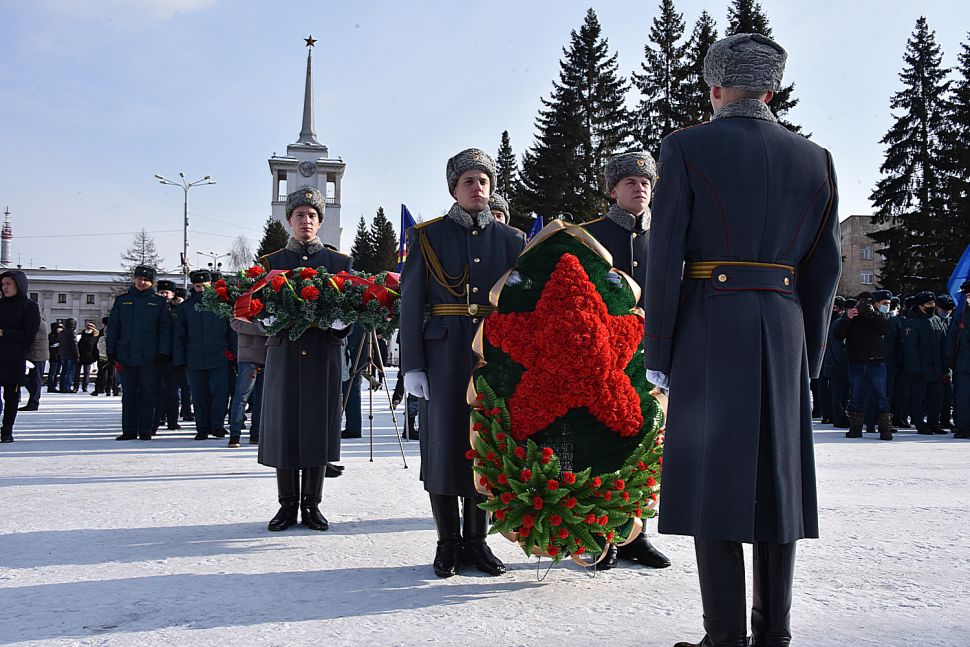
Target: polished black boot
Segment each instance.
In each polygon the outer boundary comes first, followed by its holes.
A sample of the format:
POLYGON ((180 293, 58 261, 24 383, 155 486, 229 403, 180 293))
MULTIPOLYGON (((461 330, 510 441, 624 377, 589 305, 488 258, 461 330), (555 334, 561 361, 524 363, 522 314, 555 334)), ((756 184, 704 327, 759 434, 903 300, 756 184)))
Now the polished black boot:
POLYGON ((458 504, 458 497, 446 495, 430 494, 431 506, 438 537, 437 547, 433 565, 435 574, 439 577, 451 577, 457 573, 461 540, 458 504))
POLYGON ((677 643, 676 647, 747 647, 745 581, 742 545, 738 542, 694 539, 704 616, 704 628, 707 634, 700 643, 677 643))
POLYGON ((597 561, 594 567, 596 571, 607 571, 612 569, 616 566, 618 559, 618 550, 615 544, 611 543, 607 544, 605 553, 601 559, 597 561))
POLYGON ((302 486, 301 511, 302 523, 311 530, 324 531, 329 530, 329 524, 327 520, 321 513, 318 507, 322 500, 322 494, 324 471, 324 467, 315 467, 302 469, 302 486))
POLYGON ((787 647, 791 644, 790 615, 795 557, 795 543, 775 544, 764 542, 755 542, 753 546, 753 594, 751 622, 753 647, 787 647))
POLYGON ((270 521, 268 525, 268 531, 283 531, 296 523, 300 500, 300 479, 299 470, 291 470, 277 469, 278 500, 281 506, 278 512, 270 521))
POLYGON ((476 505, 482 501, 479 496, 463 497, 463 525, 461 546, 459 554, 459 561, 461 565, 473 566, 478 570, 489 575, 494 576, 506 573, 506 566, 492 552, 486 542, 487 528, 487 513, 476 505))
POLYGON ((652 545, 644 533, 640 533, 635 540, 623 546, 619 546, 617 554, 620 559, 637 562, 645 566, 653 568, 664 568, 669 567, 671 563, 669 559, 652 545))

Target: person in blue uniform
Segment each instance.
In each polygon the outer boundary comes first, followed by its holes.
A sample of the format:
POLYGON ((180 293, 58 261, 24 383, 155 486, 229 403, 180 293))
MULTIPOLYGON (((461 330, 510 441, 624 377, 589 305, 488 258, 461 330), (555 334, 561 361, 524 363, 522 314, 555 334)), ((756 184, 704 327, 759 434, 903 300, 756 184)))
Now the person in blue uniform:
POLYGON ((929 290, 915 296, 913 314, 905 321, 903 342, 906 371, 910 379, 912 425, 916 427, 918 433, 923 435, 946 434, 939 424, 942 405, 943 391, 942 379, 945 371, 943 357, 947 332, 935 309, 936 296, 929 290))
POLYGON ((819 536, 809 378, 818 374, 841 266, 836 180, 829 152, 779 124, 767 104, 780 87, 787 53, 775 42, 760 34, 737 34, 714 43, 705 58, 704 72, 714 113, 710 122, 672 133, 662 141, 645 276, 645 364, 650 382, 669 389, 659 532, 694 536, 705 632, 703 647, 748 646, 743 543, 753 543, 752 644, 761 647, 788 646, 791 641, 790 617, 796 541, 819 536))
POLYGON ((440 578, 455 575, 460 565, 470 565, 491 576, 505 573, 505 567, 486 544, 487 521, 485 512, 477 507, 481 499, 474 487, 472 463, 467 457, 470 408, 465 399, 475 360, 471 341, 483 318, 492 312, 488 293, 497 280, 513 266, 526 241, 523 232, 495 221, 488 204, 496 182, 495 163, 483 150, 465 149, 446 162, 448 189, 455 201, 447 215, 408 229, 408 254, 401 277, 400 345, 405 388, 409 394, 427 401, 427 416, 423 415, 420 436, 422 482, 430 497, 438 539, 433 569, 440 578), (462 502, 463 524, 459 520, 459 498, 462 502))
MULTIPOLYGON (((279 509, 268 525, 269 531, 282 531, 296 523, 298 511, 304 525, 312 530, 327 531, 330 524, 320 511, 325 471, 329 462, 338 459, 340 442, 342 341, 350 332, 350 325, 336 320, 328 330, 312 326, 296 341, 290 340, 286 331, 267 338, 258 460, 260 464, 276 468, 279 509)), ((324 267, 329 274, 352 270, 352 257, 327 248, 317 235, 325 216, 325 196, 313 187, 302 187, 287 196, 286 215, 292 234, 285 247, 260 259, 266 270, 286 270, 324 267)))
MULTIPOLYGON (((605 216, 583 225, 611 254, 614 266, 639 282, 646 263, 650 215, 649 206, 653 187, 656 180, 656 165, 654 160, 647 152, 637 151, 615 156, 608 161, 605 170, 606 187, 614 202, 605 216)), ((618 548, 611 546, 606 555, 595 567, 599 570, 608 570, 616 564, 618 558, 638 563, 653 568, 664 568, 670 566, 670 560, 653 546, 644 531, 632 542, 618 548)), ((609 279, 618 283, 620 279, 618 274, 612 273, 609 279)), ((643 307, 643 292, 638 306, 643 307)))
POLYGON ((122 388, 122 434, 115 440, 150 440, 155 428, 154 422, 159 368, 170 363, 172 351, 172 321, 165 299, 155 294, 156 269, 142 265, 135 268, 133 285, 128 291, 116 298, 108 317, 106 346, 109 367, 119 363, 122 388))
POLYGON ((174 347, 174 362, 176 367, 186 367, 195 414, 196 431, 195 440, 206 440, 211 435, 217 438, 224 438, 227 434, 224 425, 229 396, 229 371, 236 352, 236 334, 230 327, 227 320, 215 313, 197 308, 206 287, 210 285, 212 277, 208 270, 197 270, 190 273, 192 292, 188 299, 179 308, 175 322, 174 347))
MULTIPOLYGON (((178 397, 178 369, 173 362, 159 368, 159 379, 155 426, 156 430, 163 424, 167 425, 168 430, 177 430, 182 429, 178 423, 179 404, 178 397)), ((173 281, 162 279, 157 282, 156 294, 166 300, 167 309, 173 321, 173 335, 174 333, 174 323, 177 317, 177 306, 172 303, 174 296, 175 285, 173 281)))

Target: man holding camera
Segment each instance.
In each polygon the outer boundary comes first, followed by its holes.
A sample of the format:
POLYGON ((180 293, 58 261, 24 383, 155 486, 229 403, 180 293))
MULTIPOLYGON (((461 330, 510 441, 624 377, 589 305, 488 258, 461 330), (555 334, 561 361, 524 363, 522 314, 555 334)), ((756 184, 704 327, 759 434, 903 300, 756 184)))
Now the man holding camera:
POLYGON ((838 321, 833 332, 835 338, 845 340, 849 378, 851 385, 851 399, 847 414, 849 418, 849 430, 845 436, 849 438, 859 438, 863 436, 862 429, 866 397, 869 392, 875 397, 877 410, 877 423, 881 440, 892 440, 891 410, 886 391, 886 365, 884 361, 885 347, 884 338, 889 328, 888 320, 874 309, 872 293, 864 292, 858 295, 856 306, 848 309, 845 317, 838 321))

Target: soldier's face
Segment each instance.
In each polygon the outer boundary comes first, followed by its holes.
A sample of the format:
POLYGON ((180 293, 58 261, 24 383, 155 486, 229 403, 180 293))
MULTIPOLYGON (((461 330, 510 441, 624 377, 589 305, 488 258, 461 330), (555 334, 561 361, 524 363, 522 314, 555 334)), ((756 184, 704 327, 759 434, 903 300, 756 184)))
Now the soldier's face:
POLYGON ((146 278, 138 276, 134 280, 134 285, 138 291, 143 291, 150 288, 154 284, 146 278))
POLYGON ((159 296, 163 297, 167 300, 171 300, 174 296, 174 292, 169 290, 160 290, 156 292, 159 296))
POLYGON ((18 292, 16 282, 14 278, 8 276, 1 279, 0 283, 2 286, 2 295, 6 298, 11 298, 17 295, 18 292))
POLYGON ((193 283, 192 286, 193 291, 201 293, 204 292, 206 286, 212 285, 210 282, 200 282, 198 283, 193 283))
POLYGON ((645 212, 649 205, 652 187, 649 179, 641 176, 629 176, 619 180, 611 192, 611 196, 622 209, 634 215, 639 215, 645 212))
POLYGON ((487 207, 490 193, 490 178, 485 172, 477 170, 469 170, 462 174, 459 178, 454 191, 454 196, 459 205, 466 211, 470 213, 479 213, 487 207))
POLYGON ((497 222, 506 223, 506 218, 504 212, 499 210, 492 210, 491 213, 497 222))
POLYGON ((317 236, 321 223, 319 216, 315 208, 307 206, 301 206, 294 209, 289 216, 288 221, 293 231, 293 235, 295 239, 303 241, 308 241, 317 236))

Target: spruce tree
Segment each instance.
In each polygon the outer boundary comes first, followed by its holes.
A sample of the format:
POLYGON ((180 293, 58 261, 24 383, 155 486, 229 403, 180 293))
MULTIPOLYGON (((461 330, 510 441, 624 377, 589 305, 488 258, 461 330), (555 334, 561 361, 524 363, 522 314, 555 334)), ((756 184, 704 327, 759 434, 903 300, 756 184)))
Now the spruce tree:
POLYGON ((666 135, 691 123, 688 111, 690 96, 690 88, 688 84, 687 44, 679 42, 683 39, 685 25, 682 13, 677 13, 673 0, 660 0, 660 15, 653 19, 648 42, 644 47, 645 58, 641 65, 641 73, 633 72, 633 82, 643 95, 634 114, 633 123, 634 136, 643 148, 655 157, 659 157, 660 142, 666 135))
POLYGON ((264 226, 264 230, 263 235, 256 253, 256 260, 258 263, 259 258, 284 248, 290 238, 282 222, 270 216, 264 226))
POLYGON ((905 66, 900 75, 904 88, 892 96, 891 108, 900 112, 881 142, 887 146, 884 161, 880 169, 882 175, 870 197, 875 209, 873 223, 889 225, 887 229, 871 234, 885 260, 879 279, 881 285, 898 293, 910 294, 924 290, 938 291, 945 283, 955 261, 945 258, 944 247, 948 224, 946 156, 941 149, 941 141, 947 125, 949 103, 946 99, 950 82, 946 80, 949 70, 941 66, 942 54, 924 16, 920 17, 909 40, 904 57, 905 66))
POLYGON ((369 273, 373 273, 371 268, 374 266, 374 243, 372 235, 368 229, 363 215, 361 215, 353 244, 351 248, 351 255, 353 259, 353 266, 356 270, 369 273))
POLYGON ((944 143, 944 150, 949 180, 947 192, 948 196, 950 234, 944 241, 944 256, 955 264, 970 241, 970 33, 967 42, 963 43, 958 60, 957 74, 950 99, 949 127, 945 130, 944 143))
POLYGON ((383 207, 379 207, 371 225, 370 236, 372 247, 372 266, 368 271, 374 275, 383 271, 392 271, 396 268, 399 240, 391 223, 386 217, 383 207))
POLYGON ((532 220, 531 216, 523 213, 518 207, 518 198, 520 191, 518 163, 511 147, 509 135, 507 130, 502 133, 496 162, 497 168, 497 175, 496 192, 508 201, 510 213, 509 224, 527 232, 532 220))
MULTIPOLYGON (((772 34, 768 19, 757 0, 733 0, 728 10, 728 24, 725 34, 727 36, 743 33, 757 33, 771 38, 772 34)), ((769 106, 782 125, 794 132, 801 133, 801 127, 786 120, 785 115, 798 104, 799 100, 792 98, 795 84, 790 84, 775 92, 769 106)))
POLYGON ((135 234, 131 244, 121 255, 121 264, 122 270, 118 280, 122 283, 130 283, 133 279, 133 273, 135 268, 140 265, 146 265, 152 267, 160 274, 164 272, 163 260, 159 255, 153 237, 143 228, 135 234))
POLYGON ((711 45, 718 40, 716 24, 714 20, 707 11, 703 11, 701 15, 695 23, 691 37, 687 45, 686 58, 686 74, 685 83, 688 93, 684 109, 686 125, 695 125, 710 120, 712 109, 709 96, 709 88, 704 79, 704 60, 711 45))
POLYGON ((518 207, 526 212, 534 211, 548 221, 562 213, 569 213, 575 222, 587 221, 605 210, 609 203, 602 171, 608 158, 628 147, 630 115, 625 106, 626 80, 617 74, 617 54, 610 55, 608 41, 601 37, 601 27, 594 11, 590 8, 579 31, 572 30, 569 47, 563 49, 564 57, 560 62, 559 82, 554 82, 550 98, 541 100, 543 105, 536 120, 537 136, 533 146, 523 157, 521 176, 522 184, 518 207))

